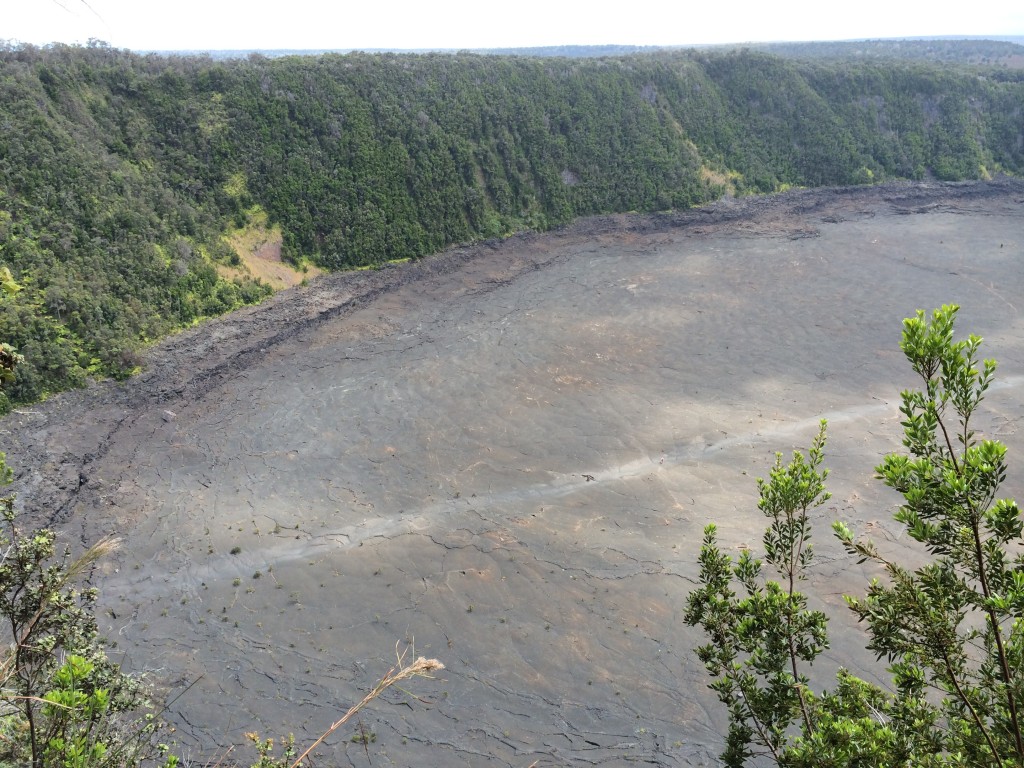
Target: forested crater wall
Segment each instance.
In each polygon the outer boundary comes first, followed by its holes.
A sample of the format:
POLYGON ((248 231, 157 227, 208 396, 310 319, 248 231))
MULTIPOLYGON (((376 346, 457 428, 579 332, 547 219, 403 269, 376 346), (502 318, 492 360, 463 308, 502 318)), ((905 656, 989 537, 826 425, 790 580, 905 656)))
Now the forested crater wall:
POLYGON ((89 374, 124 375, 136 367, 138 346, 177 328, 260 299, 269 292, 236 244, 250 242, 300 268, 365 266, 437 252, 451 244, 558 226, 584 214, 688 208, 730 193, 771 192, 791 186, 847 185, 893 178, 969 179, 1024 169, 1024 76, 1019 71, 941 68, 924 64, 800 62, 756 52, 679 52, 584 60, 459 55, 354 54, 216 61, 200 57, 141 56, 100 46, 82 47, 8 48, 0 53, 0 261, 25 289, 0 307, 0 338, 14 344, 27 358, 8 394, 16 403, 83 383, 89 374))

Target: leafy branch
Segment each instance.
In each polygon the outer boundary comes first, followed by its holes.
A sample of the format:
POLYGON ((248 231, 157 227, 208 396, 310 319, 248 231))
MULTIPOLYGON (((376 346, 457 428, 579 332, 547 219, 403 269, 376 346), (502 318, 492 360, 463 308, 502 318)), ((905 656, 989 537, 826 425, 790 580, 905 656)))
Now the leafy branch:
POLYGON ((923 765, 927 766, 1024 766, 1024 749, 1019 712, 1024 688, 1024 555, 1019 553, 1024 525, 1017 503, 997 496, 1006 475, 1006 446, 978 438, 971 424, 996 374, 996 362, 980 359, 980 337, 954 341, 955 305, 946 305, 926 317, 922 311, 904 321, 901 348, 923 385, 900 395, 904 453, 890 453, 876 469, 877 477, 903 496, 895 517, 931 558, 915 570, 882 556, 871 541, 858 540, 843 521, 833 523, 833 531, 850 556, 877 565, 886 578, 872 580, 865 597, 846 597, 848 605, 868 631, 867 648, 886 661, 891 683, 888 692, 838 669, 836 689, 813 694, 802 671, 828 645, 825 615, 807 609, 807 599, 795 589, 811 564, 809 512, 828 500, 822 463, 825 440, 824 422, 806 457, 797 451, 786 466, 779 455, 767 480, 759 480, 759 508, 771 521, 763 538, 764 559, 782 578, 782 583, 760 579, 761 562, 745 551, 736 563, 718 549, 714 525, 708 526, 699 559, 701 587, 690 594, 686 622, 701 626, 711 641, 697 650, 731 719, 722 758, 730 766, 744 765, 751 756, 767 755, 780 766, 923 765))

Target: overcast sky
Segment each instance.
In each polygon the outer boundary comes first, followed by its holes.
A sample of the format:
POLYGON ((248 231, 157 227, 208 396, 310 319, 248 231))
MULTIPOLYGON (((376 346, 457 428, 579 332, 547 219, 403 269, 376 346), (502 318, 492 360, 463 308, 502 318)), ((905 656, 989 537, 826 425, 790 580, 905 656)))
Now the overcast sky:
POLYGON ((51 0, 0 0, 0 38, 37 44, 85 42, 95 37, 116 47, 143 50, 280 49, 405 49, 518 47, 575 44, 679 45, 782 40, 830 40, 937 35, 1024 35, 1024 0, 860 0, 856 2, 824 2, 817 0, 628 0, 605 4, 597 0, 515 0, 500 2, 473 0, 191 0, 51 0))

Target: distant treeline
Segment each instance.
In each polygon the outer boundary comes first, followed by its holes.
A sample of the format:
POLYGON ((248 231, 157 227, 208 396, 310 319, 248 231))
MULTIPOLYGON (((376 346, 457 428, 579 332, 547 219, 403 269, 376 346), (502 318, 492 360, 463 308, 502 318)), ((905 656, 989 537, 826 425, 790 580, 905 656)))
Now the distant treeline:
POLYGON ((765 43, 751 44, 751 48, 776 55, 796 58, 844 60, 896 60, 964 65, 985 65, 1024 69, 1024 38, 995 40, 985 39, 889 39, 821 42, 765 43))
POLYGON ((0 266, 8 266, 24 290, 0 304, 0 339, 14 344, 27 358, 9 392, 14 401, 29 401, 83 382, 88 374, 120 375, 132 370, 138 345, 196 320, 260 299, 269 289, 225 268, 238 260, 222 236, 261 211, 282 231, 284 257, 337 269, 429 254, 456 242, 500 236, 526 228, 545 230, 581 215, 628 210, 648 211, 692 206, 732 193, 772 192, 789 186, 846 185, 896 178, 968 179, 1024 170, 1024 72, 1001 69, 963 70, 917 64, 796 61, 758 52, 668 52, 599 59, 504 57, 467 54, 360 54, 223 60, 133 54, 98 45, 90 47, 10 48, 0 51, 0 266))

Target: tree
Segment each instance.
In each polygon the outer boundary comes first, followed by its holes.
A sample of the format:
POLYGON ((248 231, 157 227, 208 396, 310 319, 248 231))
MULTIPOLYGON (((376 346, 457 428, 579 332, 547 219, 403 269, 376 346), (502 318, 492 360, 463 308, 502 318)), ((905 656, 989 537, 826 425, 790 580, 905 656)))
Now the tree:
MULTIPOLYGON (((0 386, 13 380, 16 366, 24 362, 24 358, 10 345, 5 342, 0 342, 0 386)), ((1 267, 0 272, 0 291, 7 296, 13 296, 23 289, 15 281, 8 267, 1 267)), ((0 413, 5 412, 0 409, 0 413)))
POLYGON ((955 305, 946 305, 926 317, 923 311, 904 321, 901 347, 923 387, 901 393, 905 452, 892 453, 876 468, 877 476, 904 499, 895 517, 928 554, 926 565, 913 569, 884 557, 870 541, 858 541, 844 522, 834 522, 833 531, 850 555, 878 566, 881 577, 872 581, 864 598, 848 597, 846 602, 867 630, 867 648, 888 663, 889 689, 882 689, 840 668, 834 690, 813 693, 805 670, 827 646, 827 617, 807 607, 807 598, 795 589, 812 562, 810 511, 825 502, 824 422, 806 457, 798 451, 786 466, 779 455, 767 481, 759 479, 760 508, 771 522, 764 536, 764 562, 745 552, 735 561, 718 548, 714 524, 707 527, 699 559, 701 586, 690 594, 685 621, 702 627, 710 641, 696 650, 714 680, 711 685, 729 711, 729 725, 723 761, 737 767, 761 756, 781 766, 1024 766, 1021 705, 1024 689, 1024 556, 1018 552, 1024 527, 1017 503, 997 496, 1006 474, 1005 445, 978 437, 971 424, 995 375, 996 362, 979 358, 980 337, 954 341, 955 305), (765 562, 781 576, 781 581, 761 578, 765 562))

